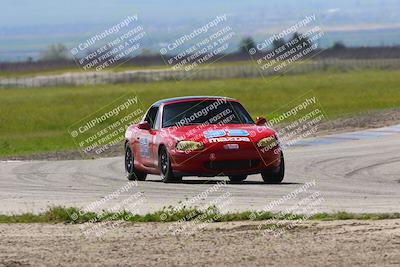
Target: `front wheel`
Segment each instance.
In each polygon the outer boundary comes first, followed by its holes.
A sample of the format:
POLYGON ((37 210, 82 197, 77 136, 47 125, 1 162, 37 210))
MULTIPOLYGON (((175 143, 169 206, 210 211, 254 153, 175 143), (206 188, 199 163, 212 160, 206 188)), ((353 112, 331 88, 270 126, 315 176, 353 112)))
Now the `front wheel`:
POLYGON ((125 148, 125 169, 128 174, 127 177, 129 181, 135 180, 144 181, 146 178, 147 174, 139 171, 135 169, 134 164, 134 159, 132 151, 130 147, 129 143, 126 143, 125 148))
POLYGON ((281 152, 280 159, 280 164, 278 168, 274 170, 266 170, 260 173, 265 183, 273 184, 277 184, 281 183, 284 177, 285 171, 285 166, 283 152, 281 152))
POLYGON ((173 174, 173 170, 172 170, 170 157, 167 150, 163 145, 160 149, 159 154, 159 163, 160 173, 162 180, 164 183, 173 182, 179 182, 183 179, 182 178, 181 176, 176 176, 173 174))

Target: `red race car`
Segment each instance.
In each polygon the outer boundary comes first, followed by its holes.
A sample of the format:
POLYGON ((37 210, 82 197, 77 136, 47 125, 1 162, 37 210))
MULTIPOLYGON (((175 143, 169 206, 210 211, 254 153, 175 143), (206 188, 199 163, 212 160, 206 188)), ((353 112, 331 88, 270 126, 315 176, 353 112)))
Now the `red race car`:
POLYGON ((128 180, 145 180, 148 174, 160 174, 164 182, 176 182, 181 181, 183 176, 228 176, 232 182, 241 182, 251 174, 260 174, 266 183, 280 183, 284 177, 284 158, 275 131, 265 126, 266 122, 265 118, 257 118, 255 123, 250 115, 237 100, 225 97, 205 96, 190 96, 161 100, 153 104, 148 110, 140 123, 129 126, 125 134, 125 168, 128 173, 128 180))

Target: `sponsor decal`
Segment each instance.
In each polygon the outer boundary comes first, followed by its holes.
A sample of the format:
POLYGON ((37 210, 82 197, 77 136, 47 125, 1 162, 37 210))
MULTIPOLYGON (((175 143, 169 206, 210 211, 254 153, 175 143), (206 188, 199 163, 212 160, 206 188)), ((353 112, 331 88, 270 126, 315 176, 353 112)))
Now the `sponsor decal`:
POLYGON ((225 131, 223 130, 209 130, 211 131, 206 131, 203 133, 205 138, 209 139, 210 138, 222 137, 226 135, 225 131))
POLYGON ((239 144, 226 144, 222 147, 224 147, 224 149, 229 150, 235 150, 239 149, 239 144))
POLYGON ((248 131, 239 129, 231 129, 227 130, 214 130, 206 131, 203 133, 205 138, 210 139, 210 138, 214 138, 223 137, 227 135, 231 137, 244 137, 249 136, 249 135, 248 131))
POLYGON ((209 141, 209 143, 227 142, 250 142, 250 139, 247 137, 221 137, 219 138, 211 138, 207 141, 209 141))
POLYGON ((140 144, 139 151, 140 149, 140 156, 146 158, 150 158, 149 140, 150 139, 144 138, 140 138, 139 142, 140 144))
POLYGON ((249 134, 246 130, 242 130, 238 129, 239 130, 234 129, 226 131, 228 132, 228 136, 249 136, 249 134))

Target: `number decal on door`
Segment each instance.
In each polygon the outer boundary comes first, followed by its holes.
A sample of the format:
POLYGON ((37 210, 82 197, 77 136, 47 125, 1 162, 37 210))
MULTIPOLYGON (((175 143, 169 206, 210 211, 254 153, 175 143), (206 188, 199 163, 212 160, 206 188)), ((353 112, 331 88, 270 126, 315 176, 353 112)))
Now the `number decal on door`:
POLYGON ((149 140, 148 138, 141 138, 139 139, 140 147, 140 156, 146 158, 150 158, 149 140))

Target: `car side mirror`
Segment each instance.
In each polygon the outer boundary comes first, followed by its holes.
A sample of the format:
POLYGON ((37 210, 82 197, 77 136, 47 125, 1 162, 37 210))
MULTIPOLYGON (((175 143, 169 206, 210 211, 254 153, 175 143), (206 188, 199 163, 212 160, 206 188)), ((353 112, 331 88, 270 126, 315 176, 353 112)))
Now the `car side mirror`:
POLYGON ((146 121, 139 123, 138 126, 139 129, 148 130, 150 130, 150 124, 146 121))
POLYGON ((256 125, 261 126, 266 124, 267 122, 267 120, 265 118, 261 117, 257 117, 256 120, 256 125))

